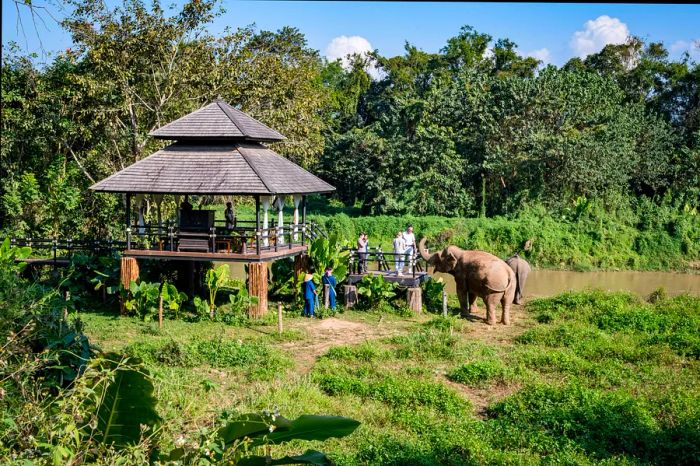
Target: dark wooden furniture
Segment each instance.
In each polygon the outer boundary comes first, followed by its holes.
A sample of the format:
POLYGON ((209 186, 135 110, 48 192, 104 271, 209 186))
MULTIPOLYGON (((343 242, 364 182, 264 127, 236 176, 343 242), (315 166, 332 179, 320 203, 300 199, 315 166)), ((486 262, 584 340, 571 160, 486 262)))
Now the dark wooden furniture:
POLYGON ((186 233, 182 232, 178 238, 178 242, 177 251, 193 251, 210 252, 210 244, 209 235, 205 233, 198 233, 188 232, 186 233))

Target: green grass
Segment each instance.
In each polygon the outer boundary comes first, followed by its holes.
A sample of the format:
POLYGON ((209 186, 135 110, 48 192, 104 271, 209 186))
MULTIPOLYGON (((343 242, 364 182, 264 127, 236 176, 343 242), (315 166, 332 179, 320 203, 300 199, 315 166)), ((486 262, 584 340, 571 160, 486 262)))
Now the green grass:
POLYGON ((700 362, 697 348, 700 320, 700 297, 659 298, 652 304, 630 294, 593 291, 564 294, 531 302, 518 326, 489 328, 485 324, 448 317, 387 318, 351 311, 338 317, 366 326, 358 343, 348 345, 342 332, 329 339, 305 319, 285 318, 285 334, 278 338, 275 325, 265 323, 243 328, 205 322, 191 323, 166 321, 163 331, 134 319, 83 313, 87 331, 94 342, 140 356, 154 376, 160 415, 165 419, 161 441, 167 448, 179 435, 192 435, 193 426, 209 425, 220 412, 277 409, 287 417, 310 413, 350 416, 363 423, 352 436, 322 443, 273 447, 273 457, 311 447, 328 452, 338 465, 517 464, 695 464, 700 456, 700 362), (306 356, 315 350, 313 361, 306 356))

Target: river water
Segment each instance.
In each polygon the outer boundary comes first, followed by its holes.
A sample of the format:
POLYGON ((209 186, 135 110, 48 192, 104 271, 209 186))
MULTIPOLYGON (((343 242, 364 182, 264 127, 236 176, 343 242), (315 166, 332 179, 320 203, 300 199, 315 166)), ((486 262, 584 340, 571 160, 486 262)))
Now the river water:
MULTIPOLYGON (((688 274, 668 272, 607 271, 581 272, 554 270, 532 270, 528 278, 525 291, 525 297, 538 297, 554 295, 570 290, 582 290, 595 288, 612 291, 630 291, 643 297, 648 295, 662 286, 670 296, 687 293, 700 297, 700 274, 688 274)), ((446 284, 446 288, 449 293, 456 293, 454 278, 448 274, 436 273, 433 277, 442 277, 446 284)), ((245 280, 245 272, 242 263, 229 263, 232 276, 245 280)))
MULTIPOLYGON (((641 296, 646 296, 662 286, 670 296, 687 293, 700 297, 700 274, 687 274, 668 272, 607 271, 583 272, 552 270, 532 270, 528 277, 525 289, 525 297, 537 297, 554 295, 569 290, 582 290, 594 288, 612 291, 630 291, 641 296)), ((455 293, 455 283, 451 275, 438 273, 433 277, 442 277, 446 284, 449 293, 455 293)))

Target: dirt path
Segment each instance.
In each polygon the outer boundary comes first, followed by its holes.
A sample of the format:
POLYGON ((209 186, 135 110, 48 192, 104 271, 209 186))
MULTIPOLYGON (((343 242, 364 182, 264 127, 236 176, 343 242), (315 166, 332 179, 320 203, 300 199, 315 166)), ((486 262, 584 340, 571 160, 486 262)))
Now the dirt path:
POLYGON ((310 321, 303 326, 304 330, 313 338, 311 342, 307 341, 297 341, 280 344, 280 348, 291 353, 297 362, 297 368, 303 373, 310 371, 317 357, 321 355, 334 346, 359 344, 365 341, 392 336, 397 334, 404 333, 406 325, 396 326, 397 322, 386 323, 381 320, 377 323, 366 323, 334 318, 310 321))

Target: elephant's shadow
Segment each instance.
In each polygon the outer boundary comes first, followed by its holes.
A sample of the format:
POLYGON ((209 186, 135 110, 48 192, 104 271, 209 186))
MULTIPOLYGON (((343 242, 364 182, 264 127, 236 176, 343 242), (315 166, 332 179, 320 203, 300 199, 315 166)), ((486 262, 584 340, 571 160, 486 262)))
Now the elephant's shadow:
POLYGON ((453 313, 453 315, 455 315, 461 318, 470 322, 487 322, 487 321, 486 317, 482 317, 476 314, 471 313, 469 314, 461 314, 460 312, 453 313))

